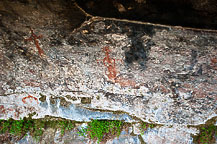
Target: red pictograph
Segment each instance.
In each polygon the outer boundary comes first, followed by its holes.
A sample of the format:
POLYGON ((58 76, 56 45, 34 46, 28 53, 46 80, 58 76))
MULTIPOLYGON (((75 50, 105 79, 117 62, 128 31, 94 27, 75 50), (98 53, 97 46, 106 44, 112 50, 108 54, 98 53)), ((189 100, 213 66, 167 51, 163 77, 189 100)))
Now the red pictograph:
POLYGON ((35 100, 37 103, 38 105, 38 99, 37 98, 30 95, 27 96, 23 98, 22 97, 22 101, 25 105, 27 99, 29 99, 32 104, 32 100, 35 100))
POLYGON ((27 86, 35 87, 39 87, 41 85, 34 80, 30 79, 31 80, 24 80, 23 83, 27 86))
POLYGON ((44 51, 40 48, 38 39, 42 37, 42 35, 37 36, 36 33, 35 35, 33 31, 30 27, 31 36, 27 39, 24 40, 27 41, 34 41, 35 45, 38 50, 39 55, 42 56, 43 53, 44 55, 44 51))
POLYGON ((109 54, 110 54, 111 51, 107 45, 106 48, 105 46, 102 50, 105 52, 105 56, 103 60, 102 58, 103 64, 103 65, 107 67, 108 73, 105 72, 106 76, 107 75, 110 80, 114 81, 117 76, 117 71, 115 65, 115 59, 111 58, 109 54))
POLYGON ((4 105, 0 105, 0 114, 5 114, 10 111, 15 111, 11 108, 5 108, 4 105))
MULTIPOLYGON (((110 50, 108 46, 106 46, 103 48, 102 49, 105 54, 105 57, 100 61, 103 61, 103 65, 106 66, 108 71, 104 73, 107 75, 108 79, 115 83, 119 83, 122 87, 130 86, 135 87, 136 83, 134 80, 130 80, 126 78, 120 77, 117 76, 118 72, 116 68, 116 61, 118 60, 122 62, 122 60, 118 59, 111 58, 110 55, 111 50, 110 50)), ((99 61, 101 60, 97 60, 97 62, 99 61)))

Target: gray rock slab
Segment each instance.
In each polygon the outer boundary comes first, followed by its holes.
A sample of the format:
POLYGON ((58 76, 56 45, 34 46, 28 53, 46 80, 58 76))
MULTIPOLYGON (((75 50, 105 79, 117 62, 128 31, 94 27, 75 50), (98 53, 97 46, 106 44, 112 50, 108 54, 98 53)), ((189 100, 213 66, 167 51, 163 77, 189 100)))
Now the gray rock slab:
MULTIPOLYGON (((19 118, 19 115, 26 116, 30 112, 36 112, 42 116, 49 113, 54 113, 61 117, 67 114, 70 119, 70 111, 74 111, 74 108, 62 109, 61 110, 60 105, 65 105, 64 102, 86 108, 116 111, 122 111, 146 121, 150 121, 161 124, 187 124, 194 125, 203 123, 212 117, 216 116, 216 40, 217 42, 216 33, 203 32, 143 24, 131 23, 127 22, 101 19, 97 20, 92 19, 83 24, 80 28, 74 31, 66 38, 61 46, 48 47, 49 42, 45 42, 42 46, 45 52, 42 56, 38 55, 37 60, 29 60, 18 54, 11 61, 7 56, 2 54, 4 64, 10 66, 10 70, 2 66, 1 95, 2 118, 6 119, 10 117, 19 118), (71 40, 80 41, 79 45, 67 44, 71 40), (46 97, 45 103, 39 100, 42 94, 46 97), (57 101, 53 98, 60 99, 54 106, 50 101, 57 101)), ((4 45, 1 48, 3 52, 6 48, 4 45)), ((43 33, 50 33, 49 29, 43 33)))
MULTIPOLYGON (((134 122, 139 119, 145 122, 149 122, 158 124, 169 125, 173 128, 165 128, 156 134, 153 130, 142 136, 147 143, 153 138, 164 135, 167 137, 166 131, 173 132, 177 135, 186 135, 185 142, 191 141, 190 132, 184 129, 176 133, 176 126, 182 128, 182 126, 203 124, 209 119, 216 117, 217 99, 217 32, 177 27, 173 27, 128 21, 93 17, 84 23, 78 28, 72 31, 69 22, 65 21, 65 29, 60 21, 53 19, 53 14, 49 13, 40 17, 41 12, 37 13, 38 12, 32 7, 31 11, 33 15, 22 13, 17 22, 7 13, 1 13, 0 44, 0 119, 7 119, 11 118, 18 119, 25 117, 32 113, 36 113, 32 118, 41 118, 47 115, 65 118, 78 121, 89 121, 92 119, 99 119, 122 120, 129 122, 134 122), (42 23, 34 23, 30 20, 37 22, 38 18, 42 23), (30 25, 31 29, 27 28, 26 25, 30 25), (48 18, 51 22, 46 24, 48 18)), ((167 139, 168 143, 174 141, 167 139)), ((179 137, 175 141, 179 141, 179 137)))

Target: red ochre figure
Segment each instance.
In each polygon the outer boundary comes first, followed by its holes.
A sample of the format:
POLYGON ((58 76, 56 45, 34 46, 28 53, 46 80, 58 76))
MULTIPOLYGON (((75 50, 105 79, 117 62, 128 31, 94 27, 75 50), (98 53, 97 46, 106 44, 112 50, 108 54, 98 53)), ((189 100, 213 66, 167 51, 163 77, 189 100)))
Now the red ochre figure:
POLYGON ((102 59, 103 63, 103 65, 107 67, 108 71, 108 73, 105 72, 105 73, 108 77, 110 80, 114 81, 117 76, 117 71, 115 65, 115 59, 111 58, 110 59, 109 53, 111 52, 108 46, 105 47, 101 49, 105 52, 105 57, 106 58, 102 59))
MULTIPOLYGON (((108 72, 106 73, 105 71, 105 73, 110 80, 115 83, 119 83, 122 87, 131 86, 135 87, 136 84, 135 81, 127 79, 123 79, 122 77, 117 77, 117 73, 118 73, 116 69, 115 62, 117 60, 121 60, 119 59, 115 59, 111 58, 109 54, 111 51, 108 46, 106 46, 103 48, 101 49, 105 52, 105 56, 103 60, 102 58, 103 64, 103 65, 107 67, 108 72)), ((96 60, 99 61, 101 60, 96 60)))
POLYGON ((109 53, 111 52, 108 46, 106 47, 104 47, 103 50, 105 53, 105 59, 104 57, 103 62, 104 66, 106 66, 108 70, 108 71, 107 75, 109 79, 114 80, 115 79, 117 75, 117 71, 115 65, 115 59, 111 58, 110 59, 109 53))
POLYGON ((31 104, 32 103, 32 99, 34 99, 37 103, 38 105, 38 99, 37 98, 30 95, 27 96, 23 98, 22 97, 22 101, 25 105, 26 101, 26 99, 30 99, 31 104))
POLYGON ((0 114, 6 114, 6 112, 11 111, 15 111, 11 108, 5 108, 4 105, 0 105, 0 114))
POLYGON ((44 55, 44 51, 40 48, 38 39, 42 37, 42 35, 37 36, 36 33, 35 35, 33 31, 30 27, 31 35, 28 39, 25 39, 25 41, 34 41, 35 45, 38 50, 39 55, 42 56, 43 53, 44 55))

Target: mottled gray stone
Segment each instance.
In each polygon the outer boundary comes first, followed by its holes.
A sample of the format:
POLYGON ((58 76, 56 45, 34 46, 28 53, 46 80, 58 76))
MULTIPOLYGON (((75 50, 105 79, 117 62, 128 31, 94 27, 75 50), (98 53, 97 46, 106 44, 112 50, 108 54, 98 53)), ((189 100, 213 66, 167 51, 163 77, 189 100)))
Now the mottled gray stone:
MULTIPOLYGON (((143 121, 148 122, 165 125, 163 128, 155 129, 150 131, 143 135, 144 141, 148 143, 157 137, 166 136, 155 143, 166 141, 169 143, 185 142, 190 143, 191 139, 189 130, 181 128, 182 126, 204 124, 209 118, 216 117, 217 83, 217 42, 216 31, 207 31, 156 25, 151 24, 119 20, 98 18, 93 17, 84 23, 78 28, 72 31, 69 27, 70 23, 65 20, 66 30, 62 26, 64 19, 57 20, 53 19, 54 15, 51 12, 41 16, 42 12, 32 7, 28 10, 32 11, 33 15, 22 13, 18 21, 8 15, 4 14, 0 24, 0 109, 0 119, 6 119, 10 118, 19 119, 25 117, 34 112, 37 112, 32 118, 41 118, 47 115, 65 118, 78 121, 89 121, 92 119, 99 119, 122 120, 129 122, 135 122, 139 119, 143 121), (43 38, 38 40, 39 46, 44 52, 41 56, 34 42, 23 42, 31 35, 25 25, 31 25, 33 32, 37 35, 43 35, 43 38), (173 141, 170 139, 167 131, 174 133, 173 141), (43 95, 47 98, 42 101, 38 100, 43 95), (179 135, 187 136, 180 141, 179 135), (52 24, 45 25, 48 18, 52 24), (36 23, 39 18, 41 23, 36 23), (165 127, 169 124, 171 128, 165 127), (57 40, 60 42, 53 42, 57 40)), ((128 143, 137 143, 137 137, 130 136, 122 139, 128 143)), ((31 144, 31 139, 26 140, 31 144)))

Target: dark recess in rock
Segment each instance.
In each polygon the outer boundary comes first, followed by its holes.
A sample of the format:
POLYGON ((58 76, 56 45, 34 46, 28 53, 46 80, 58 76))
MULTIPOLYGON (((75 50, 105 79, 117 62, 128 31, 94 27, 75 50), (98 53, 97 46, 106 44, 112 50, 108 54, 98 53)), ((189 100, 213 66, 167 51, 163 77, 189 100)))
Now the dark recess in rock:
POLYGON ((217 0, 205 0, 207 1, 201 0, 139 0, 141 1, 135 0, 76 0, 77 2, 86 12, 96 16, 109 17, 124 19, 135 20, 154 23, 164 24, 169 25, 180 26, 200 28, 213 29, 217 29, 217 0))

